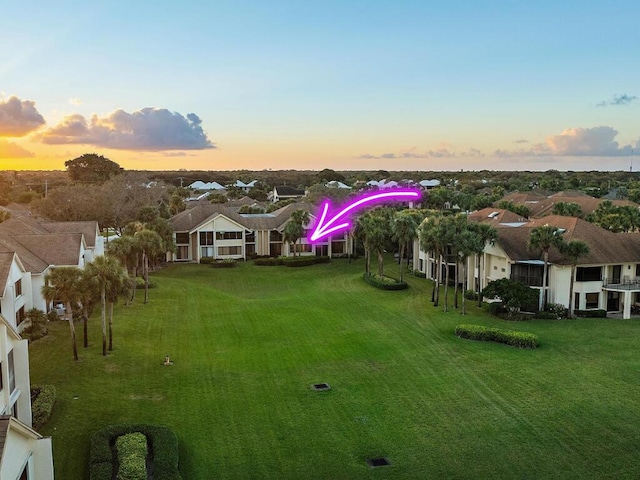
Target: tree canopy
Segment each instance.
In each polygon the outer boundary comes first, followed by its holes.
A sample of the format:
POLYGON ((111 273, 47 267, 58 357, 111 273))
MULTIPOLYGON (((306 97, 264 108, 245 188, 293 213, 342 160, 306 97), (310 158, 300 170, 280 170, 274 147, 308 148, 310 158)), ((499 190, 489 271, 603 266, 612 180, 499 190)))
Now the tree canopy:
POLYGON ((107 181, 114 175, 120 174, 123 170, 117 163, 100 155, 93 153, 89 154, 84 154, 74 159, 65 161, 65 166, 71 180, 77 182, 100 183, 107 181))

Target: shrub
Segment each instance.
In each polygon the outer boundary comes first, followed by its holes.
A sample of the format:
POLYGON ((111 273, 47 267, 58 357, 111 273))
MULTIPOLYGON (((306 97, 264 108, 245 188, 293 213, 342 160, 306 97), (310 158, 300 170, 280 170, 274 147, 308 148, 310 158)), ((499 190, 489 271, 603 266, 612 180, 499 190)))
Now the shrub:
POLYGON ((544 310, 546 311, 541 311, 537 312, 534 314, 534 318, 539 319, 551 319, 553 320, 561 318, 556 313, 549 311, 544 310))
POLYGON ((237 262, 235 259, 224 259, 224 260, 211 263, 211 267, 214 268, 232 268, 236 266, 237 262))
MULTIPOLYGON (((136 289, 144 289, 145 287, 145 282, 143 277, 136 277, 136 289)), ((155 288, 155 284, 151 281, 149 281, 149 288, 155 288)))
POLYGON ((90 459, 90 480, 112 480, 112 464, 113 460, 112 450, 118 437, 129 433, 138 432, 144 434, 147 438, 149 449, 152 455, 154 468, 153 475, 154 480, 181 480, 182 478, 178 470, 178 441, 174 432, 167 427, 154 425, 140 424, 136 425, 111 425, 93 435, 91 440, 90 459), (105 463, 111 466, 107 471, 105 463))
POLYGON ((509 312, 516 312, 522 309, 533 309, 537 303, 539 295, 539 291, 515 281, 505 278, 496 280, 491 281, 482 292, 483 297, 491 299, 499 299, 504 305, 509 312))
POLYGON ((422 272, 418 270, 413 270, 413 275, 420 278, 426 278, 426 273, 422 272))
POLYGON ((52 413, 56 398, 56 390, 54 385, 33 385, 31 389, 32 409, 33 428, 38 430, 47 423, 52 413))
POLYGON ((478 298, 478 293, 472 290, 467 290, 464 295, 467 300, 477 300, 478 298))
POLYGON ((473 340, 490 341, 501 343, 520 348, 536 348, 539 344, 537 337, 532 333, 498 329, 499 328, 492 328, 479 325, 471 325, 466 324, 455 327, 455 334, 459 337, 473 340))
POLYGON ((203 258, 202 256, 199 263, 202 264, 211 264, 215 262, 216 260, 212 257, 204 256, 203 258))
POLYGON ((147 448, 147 439, 142 433, 136 432, 119 436, 116 441, 116 446, 119 466, 117 480, 147 480, 146 464, 147 448))
POLYGON ((283 265, 283 259, 281 258, 257 258, 254 260, 254 264, 258 266, 272 266, 283 265))
POLYGON ((369 274, 368 276, 366 273, 363 276, 364 280, 369 284, 377 288, 384 290, 403 290, 408 288, 408 284, 405 282, 400 282, 399 280, 389 277, 369 274))
POLYGON ((324 263, 328 263, 332 260, 327 256, 306 256, 304 257, 287 257, 283 259, 283 264, 288 267, 299 267, 317 264, 324 263))
POLYGON ((546 306, 545 310, 556 315, 556 318, 562 318, 567 317, 568 313, 568 310, 564 305, 555 303, 551 303, 546 306))
POLYGON ((492 302, 488 304, 488 309, 490 313, 497 316, 501 314, 506 312, 506 310, 502 302, 492 302))
POLYGON ((602 309, 597 309, 593 310, 575 310, 574 313, 577 317, 600 318, 606 318, 606 310, 602 309))

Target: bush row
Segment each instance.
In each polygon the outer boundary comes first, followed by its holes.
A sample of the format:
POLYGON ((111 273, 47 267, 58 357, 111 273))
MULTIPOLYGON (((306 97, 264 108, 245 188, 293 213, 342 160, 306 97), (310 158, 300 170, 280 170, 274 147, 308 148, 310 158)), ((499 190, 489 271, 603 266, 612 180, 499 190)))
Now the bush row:
POLYGON ((457 326, 454 333, 459 337, 473 340, 490 341, 501 343, 520 348, 536 348, 539 344, 537 337, 532 333, 498 329, 477 325, 462 324, 457 326))
POLYGON ((224 260, 211 263, 211 267, 214 268, 232 268, 236 266, 237 265, 237 261, 233 259, 224 259, 224 260))
POLYGON ((131 433, 119 436, 116 441, 116 446, 119 468, 118 466, 117 480, 147 480, 146 462, 147 452, 147 439, 145 435, 138 432, 131 433))
POLYGON ((332 260, 327 256, 306 256, 302 257, 294 257, 258 258, 254 259, 254 264, 260 266, 275 266, 282 265, 290 267, 299 267, 322 263, 328 263, 332 260))
POLYGON ((595 310, 576 310, 575 309, 574 314, 579 317, 600 318, 606 318, 607 313, 606 310, 602 309, 597 309, 595 310))
POLYGON ((54 385, 33 385, 31 389, 32 407, 32 414, 33 426, 35 430, 38 430, 47 423, 52 413, 56 398, 56 390, 54 385))
POLYGON ((364 280, 369 284, 377 288, 384 290, 403 290, 408 288, 408 284, 404 281, 400 282, 399 280, 389 277, 381 277, 376 274, 366 274, 366 272, 363 276, 364 280))
POLYGON ((148 446, 152 454, 154 467, 153 474, 154 480, 183 480, 178 470, 178 441, 174 432, 166 426, 138 424, 136 425, 112 425, 96 433, 91 439, 90 458, 90 480, 112 480, 113 458, 112 450, 118 437, 129 433, 138 432, 144 434, 147 438, 148 446))

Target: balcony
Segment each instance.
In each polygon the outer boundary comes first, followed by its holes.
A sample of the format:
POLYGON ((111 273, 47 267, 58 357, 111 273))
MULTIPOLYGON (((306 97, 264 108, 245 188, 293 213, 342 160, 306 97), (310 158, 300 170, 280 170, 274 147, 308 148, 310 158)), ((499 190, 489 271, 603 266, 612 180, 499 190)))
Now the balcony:
POLYGON ((530 287, 542 287, 543 283, 543 279, 542 276, 513 275, 512 273, 511 280, 512 280, 530 287))
POLYGON ((618 278, 603 278, 603 288, 610 290, 619 290, 640 291, 640 277, 625 277, 621 278, 617 277, 618 278))

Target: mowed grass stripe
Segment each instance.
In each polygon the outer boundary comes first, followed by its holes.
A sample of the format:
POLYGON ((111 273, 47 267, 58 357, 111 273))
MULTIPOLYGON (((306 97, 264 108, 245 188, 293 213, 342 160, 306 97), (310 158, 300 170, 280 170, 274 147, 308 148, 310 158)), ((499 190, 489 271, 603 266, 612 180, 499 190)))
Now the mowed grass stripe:
MULTIPOLYGON (((107 424, 126 422, 164 423, 172 427, 180 437, 181 473, 189 479, 292 478, 328 479, 383 478, 636 478, 640 472, 640 463, 636 454, 640 420, 637 344, 640 323, 602 320, 507 322, 489 317, 469 300, 465 318, 456 309, 446 313, 430 304, 430 282, 407 275, 410 290, 395 292, 378 291, 362 281, 362 259, 350 265, 346 260, 304 268, 256 267, 249 263, 224 271, 200 265, 174 265, 154 274, 149 304, 143 306, 141 290, 134 305, 117 307, 115 321, 115 351, 105 358, 100 355, 99 316, 91 318, 91 348, 82 350, 79 363, 71 361, 67 325, 52 324, 52 335, 31 345, 32 381, 56 384, 59 396, 54 414, 44 433, 53 436, 57 478, 87 478, 88 442, 91 434, 107 424), (541 348, 529 351, 459 339, 452 334, 456 324, 465 322, 529 331, 541 337, 541 348), (372 470, 364 461, 373 456, 388 456, 394 465, 372 470), (327 392, 313 392, 311 383, 326 382, 333 388, 327 392), (172 367, 160 366, 167 352, 175 363, 172 367)), ((388 262, 386 270, 397 277, 397 266, 388 262)))

